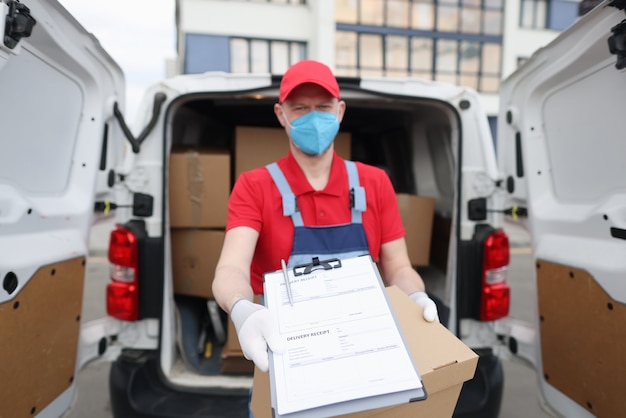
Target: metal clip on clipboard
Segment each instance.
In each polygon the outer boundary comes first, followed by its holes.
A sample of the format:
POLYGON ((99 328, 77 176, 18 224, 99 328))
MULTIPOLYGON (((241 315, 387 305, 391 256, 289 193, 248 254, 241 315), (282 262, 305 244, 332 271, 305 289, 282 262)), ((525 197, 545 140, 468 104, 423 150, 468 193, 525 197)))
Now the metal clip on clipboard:
POLYGON ((322 269, 326 270, 330 270, 336 268, 341 268, 342 266, 341 261, 337 258, 319 261, 319 257, 312 257, 312 263, 298 265, 293 267, 294 276, 300 276, 304 274, 308 274, 315 270, 322 269))

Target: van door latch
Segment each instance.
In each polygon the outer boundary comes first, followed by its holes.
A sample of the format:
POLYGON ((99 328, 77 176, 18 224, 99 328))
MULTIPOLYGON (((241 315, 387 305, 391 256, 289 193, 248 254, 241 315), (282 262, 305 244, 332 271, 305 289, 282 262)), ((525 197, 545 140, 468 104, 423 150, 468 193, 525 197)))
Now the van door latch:
POLYGON ((612 35, 608 39, 608 44, 610 53, 617 55, 617 61, 615 67, 620 70, 626 67, 626 20, 621 20, 623 21, 611 28, 612 35))
POLYGON ((487 211, 494 212, 500 212, 505 214, 511 216, 514 221, 518 220, 518 218, 525 218, 529 215, 528 214, 527 208, 516 205, 514 205, 510 208, 509 208, 501 210, 489 210, 487 211))
POLYGON ((108 200, 100 201, 96 201, 94 209, 97 212, 101 212, 106 215, 118 208, 132 208, 132 215, 138 217, 150 217, 153 213, 153 198, 151 195, 140 193, 133 193, 133 203, 126 205, 119 205, 108 200))
POLYGON ((482 221, 486 220, 488 212, 497 213, 502 213, 506 215, 511 216, 514 221, 520 218, 528 216, 527 208, 514 205, 512 207, 504 209, 487 209, 487 200, 484 198, 477 198, 469 201, 468 204, 468 219, 474 221, 482 221))
POLYGON ((16 0, 10 0, 7 4, 9 9, 5 19, 5 28, 3 36, 3 42, 6 47, 10 49, 14 49, 22 38, 30 36, 36 21, 31 15, 28 7, 16 0))

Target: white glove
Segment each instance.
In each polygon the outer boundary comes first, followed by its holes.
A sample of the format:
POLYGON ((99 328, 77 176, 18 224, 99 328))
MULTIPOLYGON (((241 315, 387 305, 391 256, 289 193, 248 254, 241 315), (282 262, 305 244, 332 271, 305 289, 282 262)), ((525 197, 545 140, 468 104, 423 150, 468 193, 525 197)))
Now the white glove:
POLYGON ((426 293, 421 291, 417 291, 410 294, 409 295, 410 298, 423 308, 423 316, 426 321, 431 322, 435 320, 439 323, 439 319, 437 309, 435 302, 428 297, 426 293))
POLYGON ((235 326, 241 348, 246 359, 253 361, 258 368, 264 372, 268 371, 269 365, 268 346, 273 352, 278 353, 283 351, 282 343, 279 336, 278 325, 275 321, 266 307, 251 302, 246 299, 240 299, 232 306, 230 316, 235 326))

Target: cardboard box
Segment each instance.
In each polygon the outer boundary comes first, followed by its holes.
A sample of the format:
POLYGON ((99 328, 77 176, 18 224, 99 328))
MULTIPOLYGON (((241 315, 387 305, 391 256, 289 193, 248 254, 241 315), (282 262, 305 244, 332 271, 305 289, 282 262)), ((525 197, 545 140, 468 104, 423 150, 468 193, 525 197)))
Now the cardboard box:
MULTIPOLYGON (((284 128, 251 127, 237 126, 235 133, 235 179, 237 179, 240 173, 269 164, 287 155, 289 151, 289 140, 284 128)), ((345 159, 349 159, 351 154, 351 136, 349 133, 339 132, 334 142, 335 150, 339 156, 345 159)))
POLYGON ((178 229, 172 229, 171 234, 173 278, 174 286, 174 293, 207 298, 213 298, 212 287, 215 270, 221 251, 225 234, 224 230, 178 229))
MULTIPOLYGON (((415 363, 421 376, 428 396, 426 400, 343 415, 350 418, 378 418, 449 417, 453 414, 463 383, 473 378, 479 357, 452 333, 439 323, 428 323, 423 320, 421 308, 396 287, 392 285, 387 291, 415 363)), ((255 418, 272 418, 269 382, 269 374, 255 369, 251 407, 255 418)))
POLYGON ((230 166, 230 155, 227 151, 205 150, 186 150, 182 151, 173 151, 170 155, 169 180, 169 193, 170 227, 175 228, 224 228, 226 224, 227 210, 227 204, 231 185, 230 166))
POLYGON ((409 257, 413 266, 429 266, 431 240, 434 215, 435 202, 434 198, 405 194, 396 194, 400 212, 406 232, 405 240, 406 240, 409 257))
MULTIPOLYGON (((239 343, 235 327, 232 321, 228 320, 227 339, 222 350, 221 358, 222 362, 221 373, 228 374, 237 374, 241 373, 250 374, 254 373, 254 363, 251 361, 246 359, 244 356, 239 343)), ((254 300, 255 303, 261 303, 261 299, 259 295, 255 295, 254 300)))
POLYGON ((240 346, 234 325, 231 320, 228 321, 227 336, 227 340, 222 350, 221 358, 222 362, 221 373, 228 374, 236 374, 241 373, 252 374, 254 370, 254 363, 244 357, 243 353, 240 346))

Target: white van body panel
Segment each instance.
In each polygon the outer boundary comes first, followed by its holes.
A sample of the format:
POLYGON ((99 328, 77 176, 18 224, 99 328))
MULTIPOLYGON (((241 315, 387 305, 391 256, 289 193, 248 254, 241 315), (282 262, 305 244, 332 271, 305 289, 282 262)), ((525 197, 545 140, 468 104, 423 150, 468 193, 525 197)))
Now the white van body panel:
MULTIPOLYGON (((559 292, 541 294, 546 279, 541 279, 542 267, 549 263, 569 269, 572 282, 580 276, 576 269, 586 272, 611 301, 602 300, 600 306, 614 310, 613 302, 626 303, 626 243, 623 233, 626 229, 626 166, 623 161, 626 150, 626 143, 623 139, 623 105, 626 71, 616 68, 617 56, 610 53, 607 41, 613 28, 625 18, 624 12, 606 1, 582 18, 550 44, 533 55, 529 62, 508 78, 502 86, 498 147, 499 160, 504 178, 509 180, 509 202, 528 208, 529 218, 523 222, 531 234, 533 255, 537 268, 533 283, 537 293, 534 333, 518 328, 520 335, 526 333, 523 356, 535 356, 531 361, 537 368, 541 391, 551 411, 567 417, 586 417, 602 413, 604 406, 619 405, 608 393, 604 399, 599 395, 594 398, 593 381, 579 383, 589 386, 586 395, 590 399, 573 400, 569 395, 578 389, 554 382, 556 377, 547 370, 545 354, 554 349, 544 341, 552 341, 548 328, 554 315, 544 318, 546 305, 541 309, 541 301, 559 297, 559 292)), ((601 349, 590 358, 576 358, 576 364, 572 364, 570 381, 586 375, 583 370, 591 368, 603 355, 601 349)), ((581 331, 577 337, 580 342, 595 338, 584 331, 583 324, 579 323, 581 331)), ((582 311, 595 302, 583 298, 578 305, 582 311)), ((574 317, 577 312, 561 310, 562 318, 574 317)), ((606 340, 602 345, 622 344, 606 340)), ((604 318, 598 316, 598 328, 604 318)), ((561 288, 564 293, 569 291, 566 286, 561 288)))
MULTIPOLYGON (((82 258, 84 267, 88 257, 88 242, 90 227, 99 220, 94 214, 94 201, 114 196, 114 188, 108 185, 109 173, 123 160, 124 140, 115 124, 111 123, 114 102, 124 108, 124 78, 120 69, 94 37, 87 33, 71 15, 55 1, 26 3, 36 23, 30 37, 23 38, 15 48, 0 47, 0 112, 7 123, 2 126, 2 151, 0 155, 0 278, 16 277, 16 288, 0 288, 0 305, 29 307, 23 290, 29 285, 31 290, 39 284, 33 280, 34 274, 46 266, 82 258), (103 146, 107 123, 109 124, 105 152, 103 146)), ((74 377, 82 366, 99 355, 99 342, 117 326, 110 318, 105 325, 83 324, 83 328, 75 334, 76 359, 57 359, 75 364, 74 377)), ((59 416, 71 406, 76 386, 76 378, 66 382, 67 387, 46 405, 33 400, 33 412, 42 416, 59 416)), ((0 28, 4 34, 5 17, 9 10, 8 3, 0 1, 0 28)), ((41 337, 32 341, 45 351, 58 342, 41 337)), ((78 311, 72 321, 80 320, 81 301, 77 301, 78 311)), ((64 327, 64 323, 50 322, 56 327, 64 327)), ((79 285, 85 284, 83 275, 79 285)), ((24 352, 24 361, 30 357, 24 352)), ((64 296, 52 294, 51 298, 64 296)))

